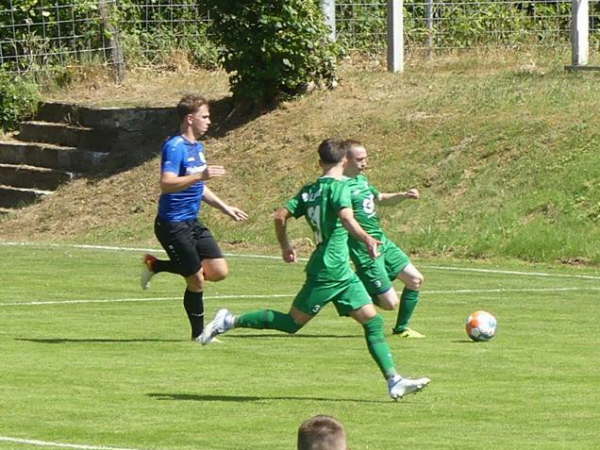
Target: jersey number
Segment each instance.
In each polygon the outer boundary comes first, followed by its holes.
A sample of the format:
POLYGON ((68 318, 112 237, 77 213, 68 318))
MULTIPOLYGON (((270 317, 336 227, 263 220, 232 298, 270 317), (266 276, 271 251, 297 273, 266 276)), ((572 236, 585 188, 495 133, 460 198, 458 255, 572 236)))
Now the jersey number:
POLYGON ((368 217, 372 217, 375 213, 375 206, 374 197, 372 194, 368 196, 363 200, 363 209, 365 213, 366 213, 368 217))
POLYGON ((307 215, 313 227, 316 243, 317 245, 321 243, 323 239, 322 238, 321 226, 320 215, 321 211, 320 210, 320 205, 315 205, 317 206, 312 206, 307 209, 307 215))

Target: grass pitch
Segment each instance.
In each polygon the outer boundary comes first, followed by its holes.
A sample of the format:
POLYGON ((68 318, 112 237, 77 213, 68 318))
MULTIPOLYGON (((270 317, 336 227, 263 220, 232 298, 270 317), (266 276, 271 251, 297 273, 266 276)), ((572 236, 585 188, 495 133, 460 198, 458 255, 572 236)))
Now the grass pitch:
MULTIPOLYGON (((69 444, 74 448, 179 449, 292 449, 298 424, 314 414, 333 414, 346 425, 351 449, 432 449, 599 448, 600 393, 598 319, 599 274, 595 270, 563 267, 436 261, 414 261, 427 277, 423 294, 411 326, 428 336, 424 340, 401 340, 387 334, 400 372, 410 376, 429 376, 433 381, 425 391, 396 403, 388 399, 386 386, 366 349, 361 328, 350 319, 338 318, 330 306, 295 336, 260 330, 234 330, 221 338, 223 343, 202 347, 188 341, 188 324, 180 301, 185 285, 175 276, 161 273, 146 292, 138 287, 139 259, 143 251, 104 250, 61 246, 1 246, 0 333, 2 364, 0 372, 0 448, 38 448, 33 441, 69 444), (466 336, 463 323, 468 313, 478 309, 490 310, 499 320, 499 334, 489 343, 472 343, 466 336)), ((226 281, 209 285, 206 291, 207 316, 224 306, 238 312, 264 307, 286 311, 303 279, 302 264, 288 265, 275 259, 230 256, 231 275, 226 281)), ((396 313, 382 312, 389 332, 396 313)))

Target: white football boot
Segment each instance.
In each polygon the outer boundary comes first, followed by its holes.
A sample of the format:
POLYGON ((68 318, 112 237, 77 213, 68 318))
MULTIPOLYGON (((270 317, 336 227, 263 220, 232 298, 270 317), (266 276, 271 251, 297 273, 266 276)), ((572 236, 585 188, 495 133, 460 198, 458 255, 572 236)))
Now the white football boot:
POLYGON ((390 397, 395 400, 402 399, 405 395, 418 392, 427 386, 431 380, 426 377, 415 379, 405 378, 398 376, 388 379, 388 388, 390 397))
POLYGON ((207 345, 214 341, 216 336, 224 333, 234 327, 235 317, 228 309, 220 309, 216 314, 214 319, 206 325, 202 334, 200 335, 199 340, 202 345, 207 345))

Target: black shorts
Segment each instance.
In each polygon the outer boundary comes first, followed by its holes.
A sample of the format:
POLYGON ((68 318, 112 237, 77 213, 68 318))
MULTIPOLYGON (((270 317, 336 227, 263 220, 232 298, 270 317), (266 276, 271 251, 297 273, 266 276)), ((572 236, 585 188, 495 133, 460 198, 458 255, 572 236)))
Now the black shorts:
POLYGON ((179 273, 185 277, 195 274, 200 270, 202 260, 207 259, 223 258, 223 254, 210 231, 198 220, 192 220, 181 222, 172 222, 164 221, 156 216, 154 227, 155 234, 157 238, 173 263, 177 265, 179 269, 179 273))

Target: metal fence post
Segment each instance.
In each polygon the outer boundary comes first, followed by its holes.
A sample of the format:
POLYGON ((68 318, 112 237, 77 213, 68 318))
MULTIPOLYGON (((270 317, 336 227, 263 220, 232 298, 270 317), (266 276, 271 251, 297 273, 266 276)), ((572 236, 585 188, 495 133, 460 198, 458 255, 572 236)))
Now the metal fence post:
POLYGON ((387 67, 389 72, 404 72, 404 54, 403 0, 388 0, 387 5, 387 67))
POLYGON ((329 36, 332 42, 336 40, 336 23, 335 4, 335 0, 321 0, 321 8, 326 19, 326 23, 330 29, 330 34, 329 36))
POLYGON ((589 48, 588 36, 589 34, 589 0, 572 0, 571 36, 572 52, 572 65, 576 67, 579 66, 584 66, 588 64, 589 48))

